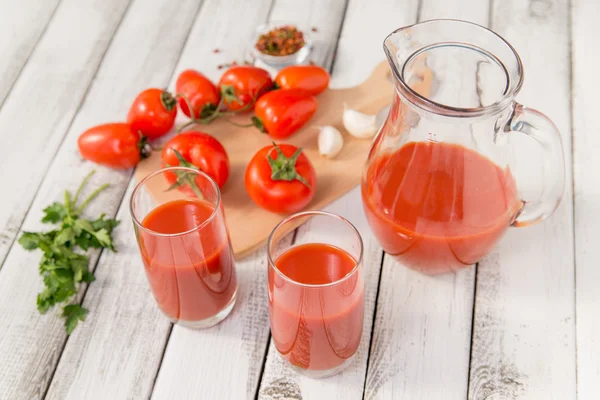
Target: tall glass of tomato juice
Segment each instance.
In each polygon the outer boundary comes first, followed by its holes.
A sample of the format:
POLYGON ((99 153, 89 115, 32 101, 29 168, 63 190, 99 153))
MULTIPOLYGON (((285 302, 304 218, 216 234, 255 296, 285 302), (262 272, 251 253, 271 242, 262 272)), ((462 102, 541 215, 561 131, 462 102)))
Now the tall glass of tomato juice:
POLYGON ((270 322, 273 341, 279 353, 298 371, 308 376, 320 378, 339 373, 351 363, 360 343, 363 327, 364 305, 364 281, 362 268, 363 244, 359 233, 351 223, 338 215, 317 211, 307 211, 290 216, 275 227, 268 240, 268 299, 270 322), (303 224, 293 241, 289 234, 292 229, 303 224))
POLYGON ((227 317, 235 305, 237 282, 234 258, 225 221, 219 188, 213 180, 203 172, 183 167, 171 167, 154 172, 138 183, 133 192, 130 205, 136 237, 151 290, 160 309, 172 322, 191 328, 205 328, 215 325, 227 317))

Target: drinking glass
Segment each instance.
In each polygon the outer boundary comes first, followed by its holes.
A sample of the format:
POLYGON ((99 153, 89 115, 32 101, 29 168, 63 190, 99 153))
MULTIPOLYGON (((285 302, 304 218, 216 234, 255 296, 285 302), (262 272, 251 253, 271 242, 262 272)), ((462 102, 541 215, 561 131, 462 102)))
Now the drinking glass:
POLYGON ((182 167, 170 167, 152 173, 137 184, 131 198, 130 208, 137 240, 148 280, 155 299, 162 313, 175 323, 192 328, 205 328, 215 325, 227 317, 235 305, 237 283, 234 258, 225 221, 220 191, 215 182, 204 172, 182 167))
POLYGON ((351 363, 359 345, 362 333, 364 306, 364 282, 362 266, 363 244, 359 233, 350 222, 338 215, 319 211, 307 211, 290 216, 276 226, 268 239, 268 300, 271 330, 273 341, 279 353, 298 371, 311 377, 326 377, 340 372, 351 363), (301 228, 293 243, 288 233, 295 227, 311 220, 301 228))

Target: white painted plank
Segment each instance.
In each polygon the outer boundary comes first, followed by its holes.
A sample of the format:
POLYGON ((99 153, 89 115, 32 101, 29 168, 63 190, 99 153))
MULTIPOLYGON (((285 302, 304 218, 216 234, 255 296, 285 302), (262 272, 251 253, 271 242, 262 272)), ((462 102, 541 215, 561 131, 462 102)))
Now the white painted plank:
MULTIPOLYGON (((55 200, 63 200, 62 191, 67 188, 74 190, 85 176, 94 166, 81 160, 77 150, 77 137, 84 129, 98 123, 123 119, 132 100, 139 91, 150 86, 164 87, 171 75, 199 4, 200 0, 187 0, 174 9, 168 0, 137 1, 131 7, 105 56, 89 92, 52 163, 22 227, 26 230, 38 230, 50 228, 39 222, 42 208, 55 200), (148 31, 149 20, 154 20, 153 29, 148 31)), ((37 270, 40 254, 24 252, 18 244, 11 249, 0 274, 0 325, 4 333, 0 338, 0 352, 3 358, 0 368, 0 398, 38 398, 45 392, 60 357, 65 341, 63 322, 53 311, 42 317, 37 312, 35 302, 36 294, 42 286, 37 270)), ((78 378, 95 377, 85 369, 73 368, 74 365, 87 366, 80 358, 90 354, 82 350, 90 340, 94 327, 86 327, 87 322, 77 328, 77 335, 70 338, 63 361, 56 374, 53 388, 50 392, 50 397, 67 393, 76 373, 78 378)), ((115 215, 130 176, 130 172, 117 172, 99 166, 90 186, 110 182, 112 187, 89 206, 89 214, 95 216, 100 214, 115 215)), ((120 248, 117 259, 123 261, 123 268, 129 268, 127 252, 136 247, 127 229, 131 223, 124 207, 123 225, 116 233, 120 248)), ((132 297, 131 302, 140 307, 135 296, 140 293, 125 288, 128 281, 120 282, 111 278, 107 281, 132 297)), ((90 310, 88 322, 96 320, 106 309, 92 304, 87 305, 90 310)), ((96 8, 92 13, 106 24, 111 20, 101 13, 105 2, 88 5, 96 8)), ((75 6, 84 25, 87 17, 83 3, 77 2, 75 6)), ((144 382, 133 379, 121 385, 124 391, 132 385, 135 389, 144 382)), ((91 264, 96 262, 98 254, 93 252, 91 264)), ((93 283, 100 291, 105 283, 93 283)), ((150 354, 160 354, 161 349, 155 349, 150 354)), ((149 363, 148 367, 155 371, 157 366, 149 363)), ((54 86, 62 81, 55 76, 54 86)), ((26 171, 41 176, 40 171, 26 171)), ((85 387, 95 387, 89 381, 85 387)), ((138 360, 143 366, 145 358, 138 360)), ((153 304, 149 296, 147 304, 153 304)), ((163 330, 170 326, 165 322, 163 330)), ((110 8, 116 6, 105 3, 110 8)), ((113 350, 108 346, 105 351, 113 350)))
MULTIPOLYGON (((152 398, 157 399, 192 398, 201 394, 207 398, 231 399, 254 398, 267 344, 269 328, 266 289, 266 254, 264 248, 237 263, 239 278, 238 304, 230 316, 222 323, 212 329, 195 331, 175 326, 168 344, 152 398)), ((272 8, 270 20, 292 21, 303 27, 317 27, 317 32, 311 33, 318 44, 311 57, 316 63, 328 65, 341 22, 344 2, 329 2, 317 1, 306 3, 299 9, 297 3, 286 1, 276 1, 272 8)), ((245 21, 244 25, 236 25, 236 31, 243 37, 251 37, 256 26, 268 18, 269 2, 236 4, 214 1, 205 5, 201 15, 206 15, 206 21, 199 26, 208 33, 227 25, 228 20, 245 21), (214 20, 215 26, 209 25, 214 20)), ((241 42, 232 37, 226 41, 213 45, 202 39, 195 47, 204 46, 203 50, 184 56, 189 57, 187 62, 202 70, 208 69, 210 78, 217 80, 222 71, 210 70, 219 60, 228 61, 238 59, 247 49, 249 42, 241 42), (210 46, 217 46, 222 52, 214 55, 210 46)), ((192 32, 192 36, 203 37, 202 33, 192 32)))
MULTIPOLYGON (((550 219, 536 226, 511 230, 496 250, 479 264, 478 270, 469 395, 470 399, 505 398, 560 399, 574 399, 576 393, 574 295, 573 210, 571 163, 569 17, 568 0, 523 2, 519 0, 494 2, 492 27, 513 45, 522 58, 525 70, 525 83, 518 100, 526 105, 539 109, 551 117, 562 133, 567 167, 566 187, 562 204, 550 219)), ((533 171, 539 166, 530 162, 527 166, 533 171)))
POLYGON ((578 399, 583 400, 595 400, 600 392, 600 320, 598 316, 600 308, 600 273, 597 240, 600 236, 600 188, 598 184, 600 137, 597 120, 598 96, 597 90, 600 86, 600 52, 590 51, 600 34, 600 3, 592 1, 575 0, 572 7, 573 85, 573 98, 572 103, 573 119, 574 196, 576 275, 576 291, 577 367, 578 399))
POLYGON ((422 21, 445 18, 454 19, 459 19, 476 23, 482 25, 487 26, 489 23, 490 1, 477 1, 469 0, 465 1, 459 0, 439 1, 441 0, 422 0, 419 13, 419 20, 422 21))
POLYGON ((3 0, 0 4, 1 13, 0 18, 0 52, 1 56, 0 61, 0 108, 23 67, 48 24, 60 0, 50 0, 46 1, 34 0, 25 0, 16 2, 11 0, 3 0))
POLYGON ((3 261, 16 235, 46 170, 62 140, 86 92, 107 47, 128 5, 128 1, 118 0, 103 1, 99 0, 64 0, 58 8, 44 35, 40 40, 0 110, 0 139, 3 144, 0 148, 0 167, 4 188, 0 211, 0 266, 3 261), (25 165, 17 171, 13 171, 15 165, 25 165))

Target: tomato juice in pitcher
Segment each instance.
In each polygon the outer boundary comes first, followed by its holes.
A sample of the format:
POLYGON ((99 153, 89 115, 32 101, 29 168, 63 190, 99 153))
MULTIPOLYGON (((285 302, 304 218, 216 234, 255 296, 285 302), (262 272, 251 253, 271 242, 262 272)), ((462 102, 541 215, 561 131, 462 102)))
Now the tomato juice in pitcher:
POLYGON ((368 222, 384 250, 408 267, 431 274, 453 271, 474 264, 487 254, 509 226, 523 226, 543 220, 558 206, 564 188, 564 161, 560 134, 552 122, 542 114, 524 107, 514 101, 523 81, 522 64, 515 50, 497 34, 475 24, 452 20, 432 20, 397 30, 385 39, 384 48, 390 62, 396 88, 388 117, 373 143, 362 179, 363 203, 368 222), (522 200, 517 180, 510 165, 514 162, 510 138, 518 132, 530 136, 542 146, 545 158, 541 197, 532 201, 522 200))

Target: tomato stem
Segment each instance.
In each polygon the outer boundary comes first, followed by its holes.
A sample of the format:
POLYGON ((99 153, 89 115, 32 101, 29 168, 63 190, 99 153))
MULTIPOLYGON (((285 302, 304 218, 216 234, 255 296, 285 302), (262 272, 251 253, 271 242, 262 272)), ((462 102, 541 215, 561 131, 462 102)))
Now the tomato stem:
MULTIPOLYGON (((173 171, 177 178, 175 182, 166 190, 168 191, 185 185, 189 186, 192 191, 199 199, 203 199, 204 197, 202 193, 195 180, 195 175, 189 172, 185 171, 173 171)), ((186 160, 178 151, 173 148, 170 149, 175 153, 178 160, 178 165, 188 168, 199 170, 199 168, 195 165, 186 160)), ((172 166, 167 164, 170 168, 172 166)))
POLYGON ((270 155, 271 151, 267 152, 267 160, 271 168, 271 180, 280 180, 289 181, 298 180, 310 189, 311 187, 304 177, 299 174, 296 169, 296 162, 302 152, 302 148, 297 149, 295 153, 290 157, 286 157, 279 146, 273 141, 273 146, 277 153, 277 158, 273 159, 270 155))
POLYGON ((163 90, 160 97, 162 105, 167 111, 171 111, 176 107, 177 103, 177 99, 169 92, 165 90, 163 90))
POLYGON ((245 128, 254 126, 254 124, 252 123, 245 124, 241 124, 231 120, 232 119, 226 118, 225 119, 226 121, 231 124, 235 126, 245 128))
POLYGON ((138 131, 139 136, 140 138, 137 144, 137 146, 140 152, 140 157, 143 159, 148 158, 155 149, 149 142, 148 138, 147 137, 142 135, 142 133, 138 131))
MULTIPOLYGON (((190 111, 191 120, 180 126, 176 132, 180 133, 190 126, 197 124, 208 124, 218 118, 233 115, 250 110, 254 105, 255 99, 251 102, 238 110, 226 111, 222 111, 225 101, 225 95, 222 95, 219 103, 215 106, 210 103, 206 104, 200 114, 200 118, 195 117, 196 112, 190 111)), ((188 104, 188 109, 192 110, 191 105, 185 96, 181 94, 177 94, 188 104)), ((243 125, 230 121, 226 118, 231 124, 242 127, 251 127, 253 124, 243 125)), ((238 98, 238 102, 241 103, 238 98)))

